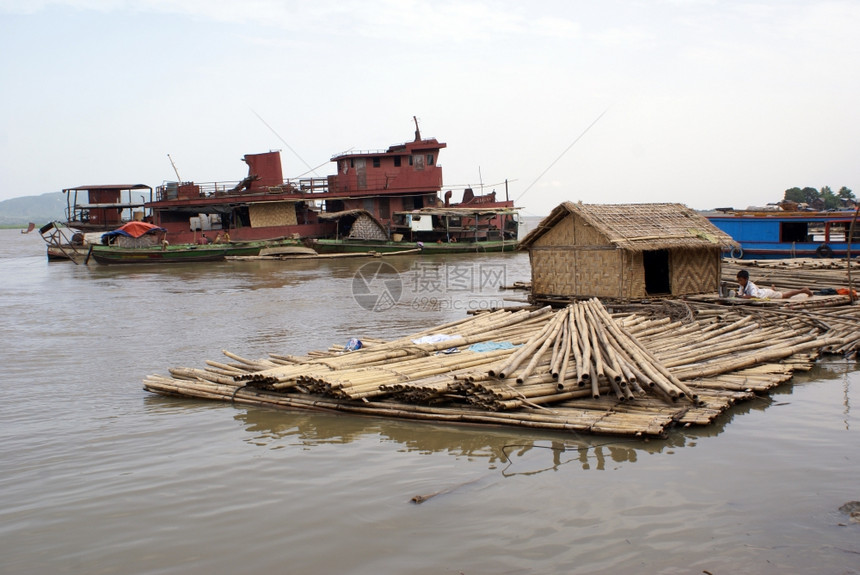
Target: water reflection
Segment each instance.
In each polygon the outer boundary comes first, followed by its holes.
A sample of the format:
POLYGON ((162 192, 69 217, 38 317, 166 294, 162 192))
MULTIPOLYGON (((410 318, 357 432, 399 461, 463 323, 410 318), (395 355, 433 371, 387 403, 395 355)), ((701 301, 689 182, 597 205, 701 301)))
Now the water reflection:
POLYGON ((402 450, 427 454, 447 454, 452 456, 486 460, 490 469, 500 469, 503 475, 529 475, 557 469, 561 466, 576 463, 584 470, 601 471, 614 468, 614 464, 635 463, 642 453, 671 453, 674 448, 695 446, 697 437, 719 433, 712 428, 697 428, 693 434, 677 432, 665 439, 651 440, 583 436, 579 434, 536 432, 453 424, 439 424, 337 414, 285 410, 281 411, 236 406, 235 420, 241 422, 250 435, 245 441, 258 446, 277 450, 291 444, 306 447, 335 443, 339 444, 377 439, 380 443, 393 442, 402 446, 402 450))
POLYGON ((842 423, 845 430, 850 432, 851 422, 851 412, 850 396, 852 379, 850 374, 857 371, 857 362, 848 360, 834 360, 828 361, 824 360, 816 363, 810 371, 798 373, 793 377, 791 385, 785 385, 775 390, 773 395, 790 394, 795 386, 800 386, 828 380, 841 380, 842 386, 842 423))
MULTIPOLYGON (((426 454, 445 454, 460 458, 486 461, 488 469, 499 470, 503 476, 530 475, 553 471, 572 464, 584 471, 618 470, 622 465, 636 463, 644 455, 664 454, 672 455, 679 449, 696 447, 701 440, 718 436, 732 419, 756 411, 763 411, 774 403, 767 397, 761 397, 735 406, 710 425, 674 429, 663 439, 618 438, 602 436, 454 424, 444 424, 297 410, 275 410, 232 404, 234 420, 240 423, 248 435, 243 439, 249 444, 273 450, 294 446, 306 448, 332 444, 344 444, 366 441, 397 444, 404 451, 426 454)), ((145 403, 154 413, 180 409, 198 410, 209 402, 153 396, 147 396, 145 403)))

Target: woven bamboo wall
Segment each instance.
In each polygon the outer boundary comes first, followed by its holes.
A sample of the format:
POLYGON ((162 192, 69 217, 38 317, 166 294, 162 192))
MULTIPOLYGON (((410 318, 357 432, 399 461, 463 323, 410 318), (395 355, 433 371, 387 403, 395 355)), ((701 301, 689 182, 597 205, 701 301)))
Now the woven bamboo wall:
POLYGON ((567 246, 603 246, 610 245, 606 237, 576 214, 571 214, 557 223, 535 242, 534 246, 554 246, 558 247, 567 246))
POLYGON ((670 262, 670 278, 673 295, 683 295, 714 292, 719 289, 720 275, 720 249, 678 249, 671 251, 670 262))
POLYGON ((573 216, 574 222, 574 232, 575 244, 578 246, 604 246, 611 245, 606 236, 584 220, 578 215, 573 216))
POLYGON ((349 237, 356 239, 379 240, 383 241, 388 239, 386 233, 379 225, 366 214, 361 214, 353 224, 350 230, 349 237))
POLYGON ((532 271, 532 291, 534 295, 543 296, 584 297, 627 297, 624 293, 629 282, 630 266, 626 261, 630 258, 625 252, 611 248, 580 248, 561 247, 553 248, 534 249, 529 253, 532 271))
POLYGON ((262 204, 253 204, 249 206, 249 215, 252 228, 277 226, 288 225, 297 225, 297 220, 295 202, 273 202, 262 204))
POLYGON ((642 298, 647 297, 645 278, 644 257, 643 252, 632 252, 624 250, 627 267, 627 281, 626 290, 621 297, 630 298, 642 298))
POLYGON ((585 248, 577 250, 576 287, 580 294, 601 297, 624 297, 625 285, 628 281, 629 267, 626 263, 625 252, 613 248, 591 249, 585 248))
POLYGON ((538 239, 530 250, 530 260, 532 272, 532 290, 535 295, 590 297, 625 297, 627 277, 631 269, 623 251, 615 249, 598 231, 574 213, 560 221, 538 239))
POLYGON ((535 242, 535 246, 575 246, 574 227, 574 215, 571 214, 556 224, 535 242))
MULTIPOLYGON (((642 253, 605 247, 565 247, 535 248, 530 251, 533 294, 540 296, 584 297, 611 297, 635 299, 648 297, 645 282, 645 272, 642 253)), ((714 292, 718 290, 720 277, 719 264, 719 252, 714 250, 672 250, 670 258, 670 279, 673 296, 714 292)))
POLYGON ((529 252, 532 280, 532 294, 537 295, 570 295, 575 293, 574 276, 571 270, 575 269, 575 253, 572 249, 564 248, 557 249, 533 249, 529 252))

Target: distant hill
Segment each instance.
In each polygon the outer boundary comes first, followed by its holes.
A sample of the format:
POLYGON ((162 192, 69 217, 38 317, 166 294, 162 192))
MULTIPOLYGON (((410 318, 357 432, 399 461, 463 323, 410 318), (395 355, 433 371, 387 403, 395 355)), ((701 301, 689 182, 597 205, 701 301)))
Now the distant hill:
POLYGON ((61 192, 52 192, 36 196, 29 196, 14 198, 8 200, 0 201, 0 226, 13 226, 20 225, 24 226, 29 222, 33 222, 40 226, 51 221, 64 219, 66 204, 66 196, 61 192))

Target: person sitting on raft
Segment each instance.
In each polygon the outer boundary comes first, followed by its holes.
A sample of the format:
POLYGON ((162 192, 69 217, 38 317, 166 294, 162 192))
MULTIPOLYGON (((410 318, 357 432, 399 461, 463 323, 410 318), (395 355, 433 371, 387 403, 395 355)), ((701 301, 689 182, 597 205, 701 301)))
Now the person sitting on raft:
POLYGON ((807 287, 781 292, 774 289, 764 288, 760 288, 749 280, 749 272, 746 270, 740 270, 737 275, 737 279, 739 286, 737 297, 748 299, 756 298, 765 299, 786 299, 802 293, 811 296, 813 292, 807 287))

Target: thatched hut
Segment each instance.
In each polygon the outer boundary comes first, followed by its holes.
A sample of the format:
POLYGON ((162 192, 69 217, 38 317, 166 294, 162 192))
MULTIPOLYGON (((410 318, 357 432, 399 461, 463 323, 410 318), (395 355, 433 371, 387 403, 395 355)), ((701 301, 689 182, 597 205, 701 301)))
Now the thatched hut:
POLYGON ((720 282, 721 251, 736 245, 730 236, 718 229, 703 216, 681 204, 587 204, 566 202, 560 205, 519 242, 518 249, 529 249, 532 279, 532 297, 536 299, 547 298, 595 297, 635 299, 653 296, 682 295, 717 292, 720 282))
POLYGON ((389 239, 387 230, 369 211, 362 209, 352 209, 343 211, 328 213, 320 213, 317 217, 321 220, 336 220, 338 228, 338 236, 352 239, 385 241, 389 239))

